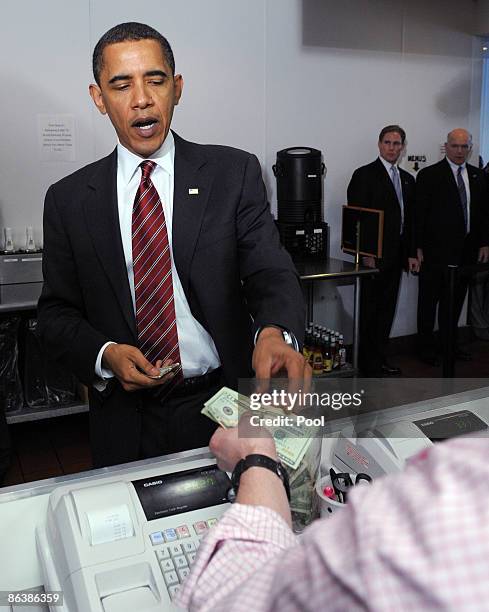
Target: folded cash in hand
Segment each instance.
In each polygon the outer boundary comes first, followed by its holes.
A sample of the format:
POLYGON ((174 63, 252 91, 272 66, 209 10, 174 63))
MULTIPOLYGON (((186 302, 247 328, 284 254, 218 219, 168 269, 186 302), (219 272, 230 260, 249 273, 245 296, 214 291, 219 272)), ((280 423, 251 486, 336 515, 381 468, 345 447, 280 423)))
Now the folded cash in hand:
MULTIPOLYGON (((229 388, 224 387, 205 403, 202 413, 225 428, 229 428, 237 426, 242 414, 250 410, 248 398, 229 388)), ((298 468, 311 443, 312 437, 305 437, 304 430, 294 425, 270 428, 270 432, 274 438, 278 455, 281 461, 294 470, 298 468)), ((266 411, 260 409, 260 415, 271 413, 275 416, 278 410, 268 409, 266 411)))

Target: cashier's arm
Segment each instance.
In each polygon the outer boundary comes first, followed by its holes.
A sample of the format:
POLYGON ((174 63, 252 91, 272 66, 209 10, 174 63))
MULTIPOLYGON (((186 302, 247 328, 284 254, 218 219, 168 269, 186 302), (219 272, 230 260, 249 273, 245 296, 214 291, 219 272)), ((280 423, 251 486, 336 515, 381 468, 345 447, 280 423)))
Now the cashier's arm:
MULTIPOLYGON (((274 440, 269 436, 257 438, 252 438, 254 427, 242 418, 239 427, 228 429, 218 428, 212 437, 209 444, 211 452, 216 456, 218 466, 225 471, 232 472, 237 462, 250 454, 263 454, 277 460, 277 455, 274 440)), ((251 467, 242 474, 237 499, 237 503, 267 507, 280 514, 287 523, 291 527, 291 514, 284 486, 280 478, 270 470, 260 467, 251 467)))

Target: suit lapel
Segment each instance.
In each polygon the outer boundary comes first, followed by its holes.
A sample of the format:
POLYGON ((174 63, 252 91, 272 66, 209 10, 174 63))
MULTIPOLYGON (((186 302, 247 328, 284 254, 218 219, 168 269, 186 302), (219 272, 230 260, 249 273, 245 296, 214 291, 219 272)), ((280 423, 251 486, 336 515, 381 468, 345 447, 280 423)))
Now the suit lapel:
POLYGON ((409 187, 410 189, 409 177, 409 173, 400 168, 399 167, 399 172, 403 197, 403 201, 404 207, 410 198, 409 187))
POLYGON ((120 230, 117 196, 117 148, 113 153, 101 161, 88 183, 93 193, 92 197, 87 199, 85 206, 85 212, 90 235, 101 264, 119 300, 124 317, 133 335, 137 338, 136 325, 125 260, 120 230))
POLYGON ((387 170, 381 160, 378 157, 376 161, 377 165, 377 170, 379 175, 379 179, 383 182, 385 187, 391 194, 391 199, 394 205, 396 202, 399 208, 399 205, 397 195, 393 183, 389 174, 387 170))
POLYGON ((172 235, 172 247, 174 260, 183 289, 190 304, 189 288, 190 274, 190 268, 208 201, 211 185, 210 177, 203 172, 203 167, 207 162, 201 148, 194 144, 186 141, 174 134, 175 142, 175 167, 172 235))
POLYGON ((470 196, 470 209, 472 209, 472 205, 478 198, 479 189, 480 181, 479 183, 480 177, 477 172, 477 168, 471 165, 466 164, 469 182, 470 196))
POLYGON ((449 163, 445 157, 441 162, 446 182, 449 187, 453 200, 461 211, 460 198, 457 182, 451 167, 449 163))

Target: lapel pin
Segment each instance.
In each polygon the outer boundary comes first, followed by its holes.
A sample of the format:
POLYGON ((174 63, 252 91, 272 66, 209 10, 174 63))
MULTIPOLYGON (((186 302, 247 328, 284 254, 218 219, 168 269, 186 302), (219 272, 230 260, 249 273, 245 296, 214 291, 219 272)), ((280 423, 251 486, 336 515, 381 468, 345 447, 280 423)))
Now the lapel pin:
POLYGON ((199 189, 197 188, 189 188, 188 193, 190 195, 198 195, 199 193, 199 189))

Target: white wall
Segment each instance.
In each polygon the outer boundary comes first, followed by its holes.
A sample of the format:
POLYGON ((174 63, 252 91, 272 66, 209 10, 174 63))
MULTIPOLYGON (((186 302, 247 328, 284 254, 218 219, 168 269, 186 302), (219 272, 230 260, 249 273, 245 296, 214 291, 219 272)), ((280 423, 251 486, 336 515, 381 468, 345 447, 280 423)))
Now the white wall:
MULTIPOLYGON (((381 126, 398 121, 408 132, 408 153, 427 153, 430 163, 439 159, 439 147, 449 129, 466 125, 478 141, 480 96, 480 60, 477 40, 472 36, 476 6, 471 0, 392 1, 372 0, 230 0, 151 0, 136 4, 127 0, 79 0, 75 2, 25 0, 22 5, 4 4, 0 21, 3 135, 0 156, 0 227, 11 226, 20 245, 26 225, 34 225, 39 242, 44 192, 50 183, 110 151, 116 142, 109 122, 94 109, 86 88, 91 80, 91 52, 100 35, 115 23, 128 20, 146 21, 167 35, 175 50, 177 69, 185 78, 184 98, 175 113, 174 128, 185 137, 198 141, 228 144, 256 152, 263 164, 265 180, 275 209, 275 183, 271 169, 277 151, 287 146, 306 145, 322 149, 328 170, 325 185, 325 219, 331 226, 331 256, 339 256, 340 207, 345 201, 347 183, 354 168, 376 157, 376 139, 381 126), (69 113, 76 117, 76 158, 74 162, 40 162, 37 145, 37 114, 69 113)), ((333 290, 323 283, 317 290, 317 304, 335 304, 334 308, 317 309, 324 321, 348 329, 352 290, 348 287, 333 290)), ((416 279, 405 279, 393 333, 397 335, 415 332, 416 279)))
MULTIPOLYGON (((21 4, 5 2, 2 6, 0 24, 0 70, 1 78, 0 115, 2 119, 0 157, 0 228, 11 226, 14 230, 14 239, 19 246, 25 246, 25 226, 34 226, 37 242, 41 237, 43 196, 49 184, 92 160, 94 156, 93 133, 87 108, 87 85, 90 73, 89 8, 86 2, 68 2, 57 0, 41 3, 30 0, 21 4), (77 162, 41 162, 38 155, 37 114, 70 113, 76 115, 77 162)), ((3 247, 3 228, 0 243, 3 247)))

